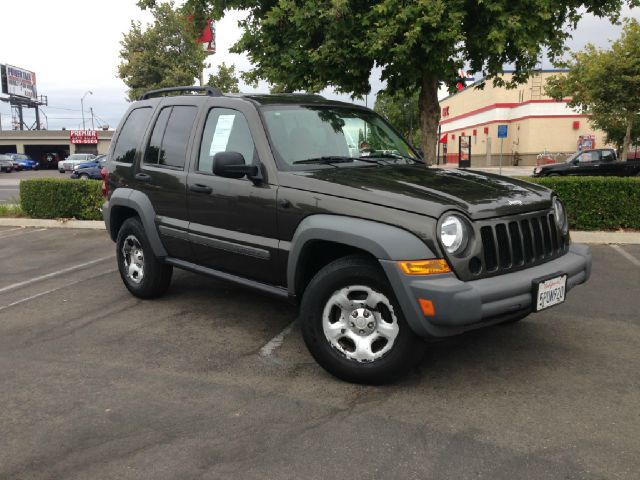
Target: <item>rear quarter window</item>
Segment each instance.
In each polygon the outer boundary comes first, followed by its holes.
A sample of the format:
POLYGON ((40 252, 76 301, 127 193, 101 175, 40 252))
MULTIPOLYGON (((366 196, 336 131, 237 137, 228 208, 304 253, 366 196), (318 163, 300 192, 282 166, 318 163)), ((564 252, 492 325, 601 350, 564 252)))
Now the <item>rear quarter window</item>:
POLYGON ((149 107, 141 107, 131 111, 125 122, 121 128, 113 153, 112 158, 115 162, 128 163, 133 163, 136 153, 148 122, 152 109, 149 107))

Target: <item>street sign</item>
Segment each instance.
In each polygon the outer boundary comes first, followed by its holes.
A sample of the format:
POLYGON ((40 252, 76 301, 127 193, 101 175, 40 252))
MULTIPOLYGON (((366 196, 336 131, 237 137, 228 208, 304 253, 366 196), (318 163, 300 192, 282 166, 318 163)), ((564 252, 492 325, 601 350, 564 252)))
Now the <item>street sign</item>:
POLYGON ((508 130, 508 125, 498 125, 498 138, 507 138, 508 130))

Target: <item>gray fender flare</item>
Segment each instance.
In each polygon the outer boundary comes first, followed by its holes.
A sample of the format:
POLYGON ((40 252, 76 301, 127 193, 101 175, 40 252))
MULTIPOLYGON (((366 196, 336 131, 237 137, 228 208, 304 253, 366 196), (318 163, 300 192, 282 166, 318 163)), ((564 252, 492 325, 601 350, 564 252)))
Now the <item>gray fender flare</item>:
POLYGON ((110 220, 112 209, 118 206, 126 207, 135 210, 140 218, 146 234, 155 256, 160 257, 165 257, 168 255, 161 241, 155 222, 155 211, 148 197, 140 191, 127 188, 117 188, 112 194, 110 199, 103 207, 103 214, 106 226, 114 240, 118 232, 112 232, 110 220))
POLYGON ((365 250, 379 260, 412 260, 434 258, 435 256, 425 243, 412 233, 397 227, 369 220, 337 215, 318 214, 307 217, 299 224, 292 239, 287 268, 287 283, 290 296, 294 296, 299 262, 301 254, 309 241, 321 240, 339 243, 365 250))

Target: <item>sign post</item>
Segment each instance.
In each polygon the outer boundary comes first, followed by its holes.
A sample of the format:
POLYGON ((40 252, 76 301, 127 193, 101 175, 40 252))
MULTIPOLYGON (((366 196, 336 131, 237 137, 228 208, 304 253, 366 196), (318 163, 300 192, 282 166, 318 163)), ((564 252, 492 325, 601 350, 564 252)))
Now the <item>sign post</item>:
POLYGON ((501 141, 500 144, 500 150, 499 171, 499 175, 502 175, 502 171, 503 151, 503 144, 504 138, 506 138, 508 134, 508 125, 498 125, 498 139, 499 137, 501 141))

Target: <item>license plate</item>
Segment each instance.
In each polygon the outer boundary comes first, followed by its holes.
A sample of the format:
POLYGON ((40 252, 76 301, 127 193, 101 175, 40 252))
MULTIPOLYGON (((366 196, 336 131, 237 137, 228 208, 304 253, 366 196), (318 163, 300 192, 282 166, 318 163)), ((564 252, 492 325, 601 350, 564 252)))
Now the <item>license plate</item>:
POLYGON ((565 274, 542 280, 534 283, 534 292, 536 300, 535 311, 537 312, 561 303, 565 300, 567 274, 565 274))

